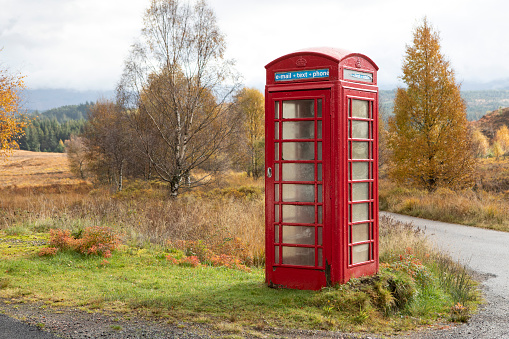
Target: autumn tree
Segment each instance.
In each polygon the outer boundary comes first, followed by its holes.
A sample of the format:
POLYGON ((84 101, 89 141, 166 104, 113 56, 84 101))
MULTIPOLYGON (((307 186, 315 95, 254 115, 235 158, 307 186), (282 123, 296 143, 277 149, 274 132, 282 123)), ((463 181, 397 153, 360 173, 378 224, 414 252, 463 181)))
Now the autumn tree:
POLYGON ((23 129, 26 125, 26 121, 20 116, 19 112, 21 100, 20 99, 19 93, 24 87, 23 77, 12 75, 6 70, 0 69, 0 156, 7 156, 11 150, 18 148, 17 138, 22 134, 23 129))
POLYGON ((495 135, 495 142, 496 142, 500 145, 503 154, 509 151, 509 130, 507 126, 506 125, 502 125, 497 131, 495 135))
POLYGON ((258 178, 263 175, 264 169, 264 143, 265 119, 264 97, 261 92, 254 88, 243 88, 235 97, 234 101, 235 107, 240 115, 242 122, 239 135, 239 141, 236 154, 236 157, 242 168, 251 176, 258 178))
POLYGON ((472 132, 472 144, 474 151, 474 153, 477 157, 482 158, 486 157, 489 151, 490 147, 488 139, 479 129, 475 128, 472 132))
MULTIPOLYGON (((129 132, 127 121, 120 111, 116 104, 107 100, 99 100, 96 104, 91 107, 87 124, 85 127, 84 138, 83 140, 87 150, 87 163, 89 168, 100 178, 102 177, 113 183, 118 191, 121 191, 123 187, 123 181, 128 160, 131 153, 132 141, 129 132)), ((68 153, 72 160, 72 154, 68 153)))
POLYGON ((65 140, 65 151, 66 151, 71 172, 73 173, 82 179, 86 179, 87 149, 83 137, 71 135, 69 140, 65 140))
POLYGON ((494 141, 491 148, 491 152, 492 154, 496 159, 498 161, 501 155, 502 156, 504 153, 504 151, 502 147, 499 142, 495 141, 494 141))
POLYGON ((425 18, 422 23, 414 32, 413 44, 406 47, 406 53, 402 68, 403 74, 401 78, 407 87, 397 89, 394 105, 394 115, 389 124, 391 136, 389 143, 392 153, 391 176, 398 181, 432 191, 439 187, 458 188, 472 184, 475 161, 466 115, 466 106, 460 95, 460 87, 455 81, 455 75, 449 63, 440 51, 439 33, 434 31, 425 18))
POLYGON ((232 62, 224 58, 225 40, 217 25, 214 13, 203 0, 197 1, 193 7, 184 1, 174 0, 153 0, 144 17, 144 27, 140 41, 134 45, 125 65, 124 72, 118 87, 118 101, 139 138, 135 146, 143 150, 150 162, 154 173, 162 180, 169 183, 172 196, 177 196, 183 182, 191 186, 204 181, 204 177, 193 177, 190 171, 206 165, 210 173, 219 168, 221 153, 227 146, 233 131, 237 128, 238 120, 228 102, 238 86, 236 77, 232 70, 232 62), (144 133, 149 130, 152 134, 144 133))

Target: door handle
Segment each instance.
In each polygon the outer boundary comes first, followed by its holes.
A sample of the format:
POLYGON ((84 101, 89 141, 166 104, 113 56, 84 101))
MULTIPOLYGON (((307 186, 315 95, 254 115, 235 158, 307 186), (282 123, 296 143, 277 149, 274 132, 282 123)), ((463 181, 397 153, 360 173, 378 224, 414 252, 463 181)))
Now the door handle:
POLYGON ((273 168, 269 167, 267 169, 267 177, 270 178, 272 177, 272 169, 273 168))

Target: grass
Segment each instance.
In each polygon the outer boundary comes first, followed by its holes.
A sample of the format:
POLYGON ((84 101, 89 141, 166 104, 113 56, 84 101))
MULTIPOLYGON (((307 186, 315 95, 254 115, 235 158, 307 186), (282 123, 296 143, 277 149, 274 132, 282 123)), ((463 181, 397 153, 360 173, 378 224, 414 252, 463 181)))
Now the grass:
POLYGON ((2 188, 0 194, 0 297, 6 302, 42 302, 51 307, 72 306, 91 312, 116 312, 140 314, 172 322, 185 321, 208 324, 219 330, 235 335, 244 332, 256 332, 266 327, 395 333, 440 321, 465 321, 475 309, 479 299, 476 288, 465 269, 430 247, 422 233, 410 226, 386 218, 381 221, 380 236, 381 271, 377 276, 352 280, 347 284, 326 288, 320 291, 303 291, 268 288, 264 282, 263 262, 264 248, 263 181, 255 181, 241 174, 229 173, 214 187, 186 192, 177 200, 168 199, 158 183, 127 182, 124 192, 113 194, 106 188, 91 188, 88 184, 33 186, 2 188), (119 234, 123 244, 108 258, 65 250, 53 256, 38 257, 36 253, 48 245, 50 229, 69 230, 76 238, 91 226, 109 227, 119 234), (242 264, 250 266, 250 270, 211 266, 211 255, 234 256, 242 264), (198 266, 184 265, 181 259, 195 257, 203 263, 198 266))
MULTIPOLYGON (((31 254, 21 257, 11 256, 7 250, 1 251, 0 271, 5 277, 0 282, 0 297, 15 302, 41 302, 53 307, 70 306, 93 312, 98 310, 140 314, 165 319, 172 322, 183 321, 206 323, 228 331, 254 331, 268 327, 393 333, 442 320, 453 319, 452 307, 458 303, 468 308, 467 318, 479 300, 476 290, 463 268, 430 249, 422 235, 408 226, 386 218, 382 223, 382 270, 377 276, 353 280, 346 284, 317 291, 305 291, 268 288, 264 282, 264 269, 253 267, 248 271, 204 265, 196 267, 187 267, 173 264, 165 257, 174 250, 168 247, 154 245, 141 248, 124 245, 106 260, 99 256, 89 256, 71 251, 63 251, 54 256, 42 257, 31 254), (465 277, 462 297, 452 279, 457 276, 465 277), (443 286, 440 274, 450 277, 449 282, 443 286), (409 268, 407 264, 410 259, 415 266, 409 268), (440 273, 445 266, 449 273, 440 273), (409 246, 413 252, 409 258, 409 246)), ((33 245, 24 242, 26 249, 33 245)))
POLYGON ((386 179, 380 180, 380 209, 392 212, 410 215, 423 218, 492 229, 503 231, 509 231, 509 160, 482 159, 480 166, 477 184, 474 188, 457 191, 441 188, 432 193, 424 190, 404 188, 398 186, 386 179))

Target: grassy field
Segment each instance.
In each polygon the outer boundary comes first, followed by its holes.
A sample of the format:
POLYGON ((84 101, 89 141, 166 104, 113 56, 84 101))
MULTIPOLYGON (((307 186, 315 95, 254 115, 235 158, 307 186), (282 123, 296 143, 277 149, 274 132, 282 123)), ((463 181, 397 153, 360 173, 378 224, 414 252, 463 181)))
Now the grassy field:
POLYGON ((509 231, 509 159, 483 159, 480 164, 477 176, 477 183, 474 188, 461 191, 455 191, 440 188, 433 192, 428 192, 424 190, 412 189, 399 187, 386 179, 380 180, 380 209, 424 218, 505 231, 509 231))
POLYGON ((43 302, 49 307, 74 306, 92 312, 120 312, 124 314, 140 314, 170 321, 187 321, 208 324, 216 329, 230 333, 254 333, 268 327, 393 333, 444 321, 465 321, 480 300, 477 290, 464 269, 431 247, 421 233, 410 226, 387 219, 381 220, 380 237, 381 270, 377 276, 353 280, 347 284, 316 291, 300 291, 268 288, 264 282, 263 266, 264 252, 263 182, 250 180, 241 174, 231 173, 215 187, 185 193, 177 200, 167 199, 165 190, 155 183, 129 182, 123 192, 112 194, 108 188, 92 186, 83 182, 67 183, 64 172, 62 184, 48 180, 31 185, 29 181, 13 184, 14 179, 0 189, 0 296, 4 302, 43 302), (99 255, 99 242, 90 242, 84 249, 87 229, 96 226, 119 237, 121 245, 112 249, 111 255, 99 255), (60 248, 55 255, 39 256, 41 250, 47 253, 60 248))
POLYGON ((70 173, 66 154, 59 153, 32 152, 26 151, 18 150, 13 152, 9 158, 0 158, 0 188, 19 188, 28 187, 35 188, 35 187, 56 185, 61 186, 82 184, 84 182, 78 179, 70 173))

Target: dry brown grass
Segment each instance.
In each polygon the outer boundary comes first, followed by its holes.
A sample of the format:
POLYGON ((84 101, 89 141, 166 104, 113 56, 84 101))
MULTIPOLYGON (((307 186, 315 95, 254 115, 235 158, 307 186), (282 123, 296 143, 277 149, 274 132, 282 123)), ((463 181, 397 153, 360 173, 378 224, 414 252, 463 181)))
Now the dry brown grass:
POLYGON ((229 173, 211 187, 200 189, 185 193, 178 199, 169 199, 164 187, 144 182, 126 182, 126 189, 122 192, 114 194, 106 187, 92 189, 90 184, 73 178, 69 171, 65 154, 17 151, 0 168, 0 229, 16 227, 46 231, 52 228, 58 228, 76 230, 95 225, 115 227, 123 233, 125 241, 137 246, 143 246, 147 243, 163 245, 169 241, 184 240, 202 240, 209 246, 217 246, 235 239, 240 240, 252 258, 261 258, 264 248, 264 226, 262 180, 257 181, 238 173, 229 173))
POLYGON ((29 151, 15 150, 8 158, 0 158, 0 188, 15 187, 37 187, 53 185, 70 185, 83 184, 83 181, 76 178, 70 172, 66 154, 60 153, 31 152, 29 151))
POLYGON ((440 188, 433 192, 415 189, 399 187, 386 179, 380 180, 380 209, 430 219, 476 226, 498 230, 509 231, 509 160, 484 159, 481 162, 476 182, 476 186, 472 189, 456 191, 440 188))

